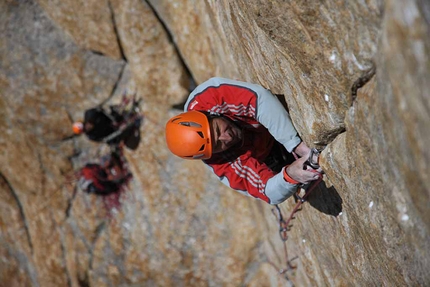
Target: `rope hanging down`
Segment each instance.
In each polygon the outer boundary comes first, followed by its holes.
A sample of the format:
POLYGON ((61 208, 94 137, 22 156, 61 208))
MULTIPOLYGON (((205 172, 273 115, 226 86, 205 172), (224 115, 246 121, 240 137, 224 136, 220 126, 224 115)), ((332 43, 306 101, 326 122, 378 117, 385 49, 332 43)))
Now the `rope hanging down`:
POLYGON ((321 182, 323 178, 321 174, 320 174, 319 178, 313 182, 311 186, 307 190, 303 197, 299 196, 300 189, 296 192, 295 197, 297 198, 297 202, 295 206, 286 221, 278 205, 275 205, 275 209, 272 209, 272 212, 275 216, 279 225, 279 233, 280 237, 283 242, 284 251, 285 257, 285 268, 278 268, 272 261, 267 262, 276 269, 280 275, 283 275, 286 280, 290 281, 286 273, 297 268, 297 266, 292 265, 292 261, 298 258, 298 255, 290 259, 288 255, 287 247, 286 242, 288 239, 288 231, 290 231, 292 227, 291 220, 295 219, 295 214, 301 210, 302 205, 306 200, 310 194, 315 188, 321 182))

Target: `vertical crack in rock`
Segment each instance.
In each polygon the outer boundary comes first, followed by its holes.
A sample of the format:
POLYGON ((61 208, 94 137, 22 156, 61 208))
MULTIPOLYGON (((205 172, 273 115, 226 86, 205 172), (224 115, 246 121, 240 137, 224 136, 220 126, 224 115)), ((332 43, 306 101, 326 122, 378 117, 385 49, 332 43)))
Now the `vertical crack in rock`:
MULTIPOLYGON (((255 260, 251 257, 246 263, 245 268, 244 266, 245 271, 242 276, 242 278, 241 282, 243 282, 243 286, 247 286, 251 284, 253 277, 257 274, 262 262, 255 260)), ((257 241, 251 249, 249 253, 258 258, 261 260, 263 258, 267 260, 267 255, 260 251, 262 251, 263 241, 259 240, 261 241, 257 241)))
POLYGON ((94 234, 94 238, 91 243, 90 253, 89 264, 89 268, 87 272, 87 273, 92 270, 93 266, 94 250, 96 244, 102 232, 105 228, 106 227, 106 223, 107 222, 103 221, 96 227, 94 234))
MULTIPOLYGON (((76 222, 72 217, 68 222, 73 232, 73 233, 72 237, 76 239, 80 239, 90 254, 91 248, 91 247, 86 238, 82 233, 78 226, 76 222)), ((90 286, 89 282, 88 271, 89 270, 84 270, 84 272, 81 272, 80 269, 74 271, 74 276, 75 274, 79 286, 84 287, 90 286)), ((72 252, 72 257, 74 253, 74 260, 77 264, 81 262, 80 260, 81 256, 80 257, 81 252, 72 252)))
POLYGON ((75 186, 73 192, 72 197, 68 200, 67 207, 65 213, 66 219, 70 217, 71 208, 72 208, 74 201, 76 197, 77 191, 78 190, 77 186, 75 186))
MULTIPOLYGON (((374 75, 375 75, 376 71, 376 66, 374 62, 372 60, 371 65, 371 67, 362 74, 353 84, 351 88, 351 102, 350 106, 351 108, 356 99, 358 90, 371 80, 374 75)), ((314 144, 317 145, 322 146, 326 146, 335 140, 337 136, 338 136, 346 131, 345 127, 340 127, 337 129, 333 130, 328 134, 324 135, 324 140, 322 141, 315 141, 314 144)))
POLYGON ((60 245, 62 254, 62 258, 65 270, 67 282, 67 286, 70 287, 72 286, 72 282, 70 272, 67 265, 67 255, 66 257, 67 250, 64 241, 65 240, 64 237, 63 231, 61 228, 59 231, 61 236, 60 245))
POLYGON ((189 78, 191 83, 190 88, 194 88, 196 86, 196 82, 192 74, 190 69, 186 63, 185 59, 176 43, 170 30, 167 25, 163 20, 149 0, 144 0, 152 11, 155 16, 159 22, 162 26, 168 37, 169 42, 174 46, 175 51, 179 58, 181 63, 185 70, 188 78, 189 78))
POLYGON ((118 29, 115 16, 114 10, 113 8, 110 0, 108 0, 108 5, 111 15, 112 22, 115 34, 122 59, 126 62, 128 62, 128 61, 124 52, 123 46, 122 45, 121 40, 118 29))
MULTIPOLYGON (((282 258, 283 253, 282 255, 281 253, 283 252, 278 252, 278 248, 276 247, 274 242, 269 240, 268 239, 267 243, 272 250, 273 250, 273 254, 275 254, 276 258, 272 258, 278 261, 276 262, 279 262, 279 264, 284 264, 284 258, 282 258)), ((268 254, 265 254, 266 258, 265 257, 267 263, 273 266, 277 266, 270 260, 269 261, 269 256, 266 255, 268 254)))
POLYGON ((4 173, 0 173, 0 179, 6 184, 15 200, 18 206, 19 212, 21 216, 24 225, 24 229, 26 233, 27 239, 31 252, 32 255, 33 253, 33 245, 31 237, 29 230, 28 223, 25 215, 23 206, 17 194, 10 183, 3 174, 4 173))
MULTIPOLYGON (((85 272, 84 276, 79 275, 77 279, 80 287, 90 287, 91 285, 90 286, 89 274, 93 267, 94 251, 95 246, 103 230, 105 229, 106 225, 106 221, 102 221, 96 228, 94 232, 94 237, 90 244, 86 241, 84 237, 80 234, 80 236, 88 250, 89 253, 88 268, 85 272)), ((78 262, 78 259, 76 259, 76 262, 78 262)))
POLYGON ((167 172, 165 165, 164 167, 164 163, 151 148, 150 146, 149 149, 150 153, 157 164, 165 174, 168 174, 168 170, 167 172))
MULTIPOLYGON (((1 275, 12 276, 16 277, 20 275, 20 279, 28 278, 31 283, 30 285, 24 285, 26 286, 39 287, 40 285, 38 281, 39 277, 38 273, 35 268, 34 263, 30 260, 25 251, 21 248, 16 248, 16 246, 11 245, 11 242, 8 242, 4 237, 0 237, 0 243, 2 247, 7 253, 1 256, 2 263, 9 258, 13 258, 17 265, 13 264, 19 267, 19 273, 4 273, 1 275)), ((1 271, 9 269, 5 268, 6 264, 2 264, 0 270, 1 271)), ((5 282, 0 282, 1 286, 10 286, 12 285, 5 285, 5 282)), ((16 285, 16 284, 12 286, 21 286, 23 285, 16 285)), ((13 261, 9 261, 10 264, 13 261)), ((5 278, 4 276, 0 278, 5 278)), ((26 282, 23 281, 19 283, 26 282)), ((22 245, 19 246, 22 247, 22 245)))
POLYGON ((124 64, 121 68, 121 70, 115 83, 112 88, 111 92, 108 98, 103 101, 100 105, 101 106, 103 105, 110 100, 113 96, 118 86, 120 81, 122 78, 126 65, 128 62, 128 60, 125 54, 120 35, 118 30, 118 26, 116 20, 114 10, 112 6, 112 4, 110 0, 108 0, 108 5, 110 12, 114 31, 117 41, 118 46, 120 51, 121 57, 125 63, 124 64))
POLYGON ((109 101, 113 97, 116 90, 117 89, 122 78, 125 70, 126 64, 125 62, 123 66, 122 66, 117 78, 117 79, 114 84, 111 91, 109 96, 104 100, 100 103, 100 106, 102 106, 109 101))
MULTIPOLYGON (((37 152, 37 156, 40 169, 42 171, 41 178, 41 190, 45 190, 46 182, 47 171, 45 167, 44 166, 41 153, 39 152, 37 152)), ((33 192, 34 194, 37 192, 33 192)))
POLYGON ((361 77, 354 82, 351 88, 351 107, 356 99, 357 95, 358 88, 359 89, 364 86, 367 82, 369 82, 371 78, 375 75, 376 70, 376 66, 372 61, 372 64, 370 68, 366 71, 365 71, 361 77))
POLYGON ((66 113, 68 118, 71 124, 72 123, 76 121, 74 120, 72 115, 70 111, 67 109, 66 108, 66 113))

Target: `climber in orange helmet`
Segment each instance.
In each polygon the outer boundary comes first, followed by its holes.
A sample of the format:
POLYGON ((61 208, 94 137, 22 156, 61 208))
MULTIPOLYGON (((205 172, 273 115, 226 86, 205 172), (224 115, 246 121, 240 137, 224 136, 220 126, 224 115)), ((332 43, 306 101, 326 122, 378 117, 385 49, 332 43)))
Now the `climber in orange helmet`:
POLYGON ((105 110, 100 107, 97 107, 86 110, 84 114, 84 122, 75 122, 73 125, 73 130, 75 134, 79 135, 85 133, 88 138, 93 141, 100 142, 105 138, 115 132, 118 128, 118 123, 123 120, 119 113, 114 113, 108 114, 105 110))
POLYGON ((186 159, 201 159, 216 174, 223 183, 235 190, 262 200, 271 204, 279 204, 294 194, 299 184, 305 184, 317 179, 322 171, 318 164, 318 152, 314 149, 310 149, 300 138, 291 122, 289 115, 277 98, 268 90, 259 85, 222 78, 212 78, 197 87, 190 95, 184 106, 185 112, 171 118, 166 125, 166 138, 167 146, 173 154, 186 159), (297 155, 298 159, 293 156, 293 152, 297 155))
POLYGON ((83 122, 75 122, 72 127, 74 134, 79 135, 83 133, 91 140, 97 142, 105 142, 112 146, 116 146, 123 142, 128 148, 133 150, 137 149, 140 139, 140 134, 139 130, 142 118, 138 110, 139 101, 133 100, 133 104, 131 110, 121 110, 119 106, 117 105, 110 106, 110 113, 101 107, 92 108, 85 111, 83 122))

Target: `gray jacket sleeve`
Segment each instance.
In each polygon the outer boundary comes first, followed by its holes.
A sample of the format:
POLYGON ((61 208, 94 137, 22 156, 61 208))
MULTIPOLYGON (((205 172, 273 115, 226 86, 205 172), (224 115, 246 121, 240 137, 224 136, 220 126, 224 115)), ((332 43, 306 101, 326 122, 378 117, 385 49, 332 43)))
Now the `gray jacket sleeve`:
POLYGON ((301 141, 292 123, 288 113, 277 98, 268 90, 260 86, 256 85, 256 89, 258 96, 258 108, 256 117, 258 121, 267 128, 277 141, 284 145, 288 152, 291 152, 301 141))
POLYGON ((268 180, 266 184, 265 192, 266 196, 270 199, 270 204, 277 204, 281 203, 287 199, 291 196, 297 191, 298 185, 296 184, 291 184, 285 181, 283 177, 283 173, 285 166, 281 171, 273 177, 268 180))

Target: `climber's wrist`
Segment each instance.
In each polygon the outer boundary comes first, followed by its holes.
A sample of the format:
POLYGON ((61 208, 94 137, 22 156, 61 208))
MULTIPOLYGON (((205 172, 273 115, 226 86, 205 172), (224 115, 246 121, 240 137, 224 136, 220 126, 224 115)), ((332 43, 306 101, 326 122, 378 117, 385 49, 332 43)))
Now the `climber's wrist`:
POLYGON ((294 184, 298 184, 301 183, 297 181, 292 178, 288 173, 288 169, 289 165, 287 167, 286 165, 283 171, 283 177, 285 181, 291 184, 296 185, 294 184))
POLYGON ((301 143, 296 146, 293 150, 297 155, 301 157, 306 156, 310 153, 310 149, 306 144, 306 143, 302 141, 301 143))

